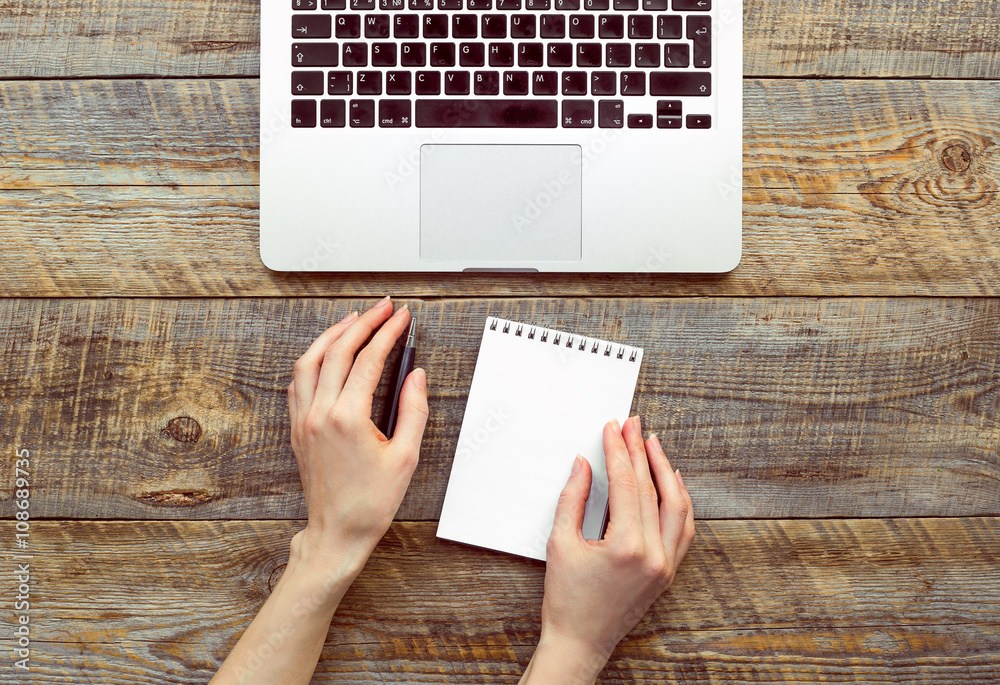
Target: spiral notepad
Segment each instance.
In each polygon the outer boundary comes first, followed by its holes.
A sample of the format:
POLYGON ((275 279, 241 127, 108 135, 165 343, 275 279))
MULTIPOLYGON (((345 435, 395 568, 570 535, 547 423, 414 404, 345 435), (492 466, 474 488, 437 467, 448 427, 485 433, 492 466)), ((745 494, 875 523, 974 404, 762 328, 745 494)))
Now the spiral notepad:
POLYGON ((599 539, 606 509, 608 488, 603 446, 603 425, 613 418, 622 423, 629 415, 643 353, 641 348, 500 318, 487 317, 437 532, 438 537, 543 560, 558 497, 568 478, 575 456, 579 453, 591 463, 593 479, 583 526, 584 538, 599 539))

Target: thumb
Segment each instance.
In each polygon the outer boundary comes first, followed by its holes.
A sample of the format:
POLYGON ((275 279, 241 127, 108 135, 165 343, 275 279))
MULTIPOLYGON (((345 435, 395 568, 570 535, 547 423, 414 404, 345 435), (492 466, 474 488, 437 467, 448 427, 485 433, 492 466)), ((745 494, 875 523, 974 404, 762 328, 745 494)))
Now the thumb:
POLYGON ((428 407, 426 387, 426 374, 422 368, 416 368, 408 374, 401 391, 398 418, 391 444, 398 445, 400 449, 415 456, 419 453, 419 449, 428 417, 428 407))
POLYGON ((570 476, 559 497, 556 510, 552 534, 558 536, 571 536, 583 540, 582 528, 586 505, 590 492, 592 476, 591 469, 589 462, 581 456, 577 454, 570 476))

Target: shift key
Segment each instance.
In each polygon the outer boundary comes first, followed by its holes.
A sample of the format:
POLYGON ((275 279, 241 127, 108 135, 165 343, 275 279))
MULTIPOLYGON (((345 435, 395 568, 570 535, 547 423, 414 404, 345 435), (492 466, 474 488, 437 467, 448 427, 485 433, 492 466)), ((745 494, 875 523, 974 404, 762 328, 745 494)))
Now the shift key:
POLYGON ((656 96, 711 96, 711 73, 707 72, 649 72, 649 94, 656 96))

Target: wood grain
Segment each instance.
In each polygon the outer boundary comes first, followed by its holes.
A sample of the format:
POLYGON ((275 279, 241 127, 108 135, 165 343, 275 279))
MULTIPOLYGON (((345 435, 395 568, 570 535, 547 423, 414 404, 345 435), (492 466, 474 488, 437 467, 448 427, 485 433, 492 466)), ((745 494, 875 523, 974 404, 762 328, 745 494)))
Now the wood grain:
MULTIPOLYGON (((684 474, 702 518, 1000 515, 1000 299, 763 299, 551 299, 407 301, 421 324, 417 363, 428 370, 431 415, 418 467, 398 518, 433 521, 439 515, 487 313, 638 345, 646 350, 633 406, 684 474)), ((31 506, 34 517, 111 518, 305 518, 297 465, 289 446, 286 391, 294 361, 322 330, 354 308, 367 308, 373 300, 45 300, 0 300, 0 347, 6 362, 0 369, 0 431, 8 444, 30 449, 36 456, 36 483, 43 493, 31 506)), ((13 512, 11 482, 2 482, 0 517, 13 512)), ((376 396, 376 421, 389 380, 387 370, 376 396)))
MULTIPOLYGON (((252 81, 186 81, 0 82, 0 125, 11 132, 0 173, 0 293, 7 296, 369 296, 385 293, 416 296, 725 295, 1000 295, 1000 115, 1000 82, 842 82, 786 80, 745 82, 744 260, 733 273, 721 275, 555 275, 283 274, 266 270, 258 256, 257 83, 252 81)), ((720 192, 738 192, 740 173, 720 192)))
MULTIPOLYGON (((1000 20, 992 3, 979 0, 939 0, 860 4, 853 0, 746 0, 744 11, 744 72, 751 76, 807 76, 840 77, 1000 78, 1000 20)), ((259 70, 259 3, 246 0, 182 0, 166 3, 159 0, 102 3, 100 12, 81 0, 44 0, 30 5, 14 0, 0 2, 0 63, 7 78, 48 78, 152 75, 159 76, 209 76, 256 75, 259 70)), ((730 26, 730 17, 719 15, 720 31, 730 26)))
MULTIPOLYGON (((817 682, 947 685, 995 683, 1000 674, 1000 518, 794 521, 704 521, 674 583, 618 647, 600 683, 794 683, 817 682)), ((154 682, 204 683, 217 669, 279 579, 291 535, 304 524, 300 521, 108 521, 34 522, 31 532, 36 599, 32 605, 34 685, 88 679, 111 685, 154 682)), ((394 523, 343 601, 332 625, 313 682, 464 683, 516 683, 537 642, 544 564, 435 539, 435 523, 394 523)), ((11 669, 1 669, 0 683, 20 682, 11 669)), ((13 523, 5 519, 0 526, 6 539, 12 537, 13 523)))

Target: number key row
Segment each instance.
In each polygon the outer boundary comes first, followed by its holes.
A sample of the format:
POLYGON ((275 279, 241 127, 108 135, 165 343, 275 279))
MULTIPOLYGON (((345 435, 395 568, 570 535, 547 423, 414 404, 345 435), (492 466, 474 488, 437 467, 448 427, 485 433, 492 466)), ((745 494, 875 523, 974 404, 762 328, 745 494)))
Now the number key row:
MULTIPOLYGON (((387 11, 416 10, 493 10, 495 0, 461 0, 321 0, 321 7, 325 10, 344 10, 348 9, 361 11, 379 9, 387 11)), ((503 11, 531 10, 542 11, 553 9, 563 11, 587 10, 598 11, 613 9, 621 11, 639 10, 640 0, 496 0, 496 9, 503 11)), ((706 12, 711 9, 711 0, 673 0, 672 11, 687 11, 706 12)), ((651 11, 665 11, 669 9, 667 0, 641 0, 642 10, 651 11)), ((318 9, 316 0, 292 0, 292 10, 306 11, 318 9)))

